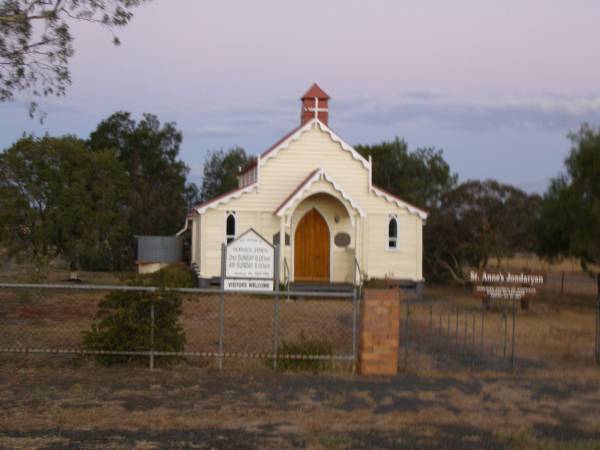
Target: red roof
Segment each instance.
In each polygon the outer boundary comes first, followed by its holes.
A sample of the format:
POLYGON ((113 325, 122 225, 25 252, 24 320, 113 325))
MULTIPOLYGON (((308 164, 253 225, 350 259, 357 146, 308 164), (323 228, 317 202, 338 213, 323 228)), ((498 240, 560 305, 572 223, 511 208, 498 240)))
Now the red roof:
POLYGON ((257 164, 257 159, 253 159, 253 160, 249 162, 246 166, 241 168, 241 169, 238 173, 238 175, 242 175, 254 168, 257 164))
POLYGON ((241 187, 236 188, 219 195, 209 200, 196 204, 193 208, 193 210, 196 210, 196 208, 200 208, 212 203, 222 198, 253 185, 255 183, 241 187))
MULTIPOLYGON (((278 146, 287 139, 300 129, 304 125, 300 125, 292 130, 284 136, 274 144, 266 150, 261 153, 261 158, 265 156, 274 150, 278 146)), ((244 167, 237 175, 241 175, 245 173, 255 167, 257 163, 257 159, 255 159, 244 167)))
POLYGON ((266 150, 261 154, 261 158, 265 156, 271 152, 286 140, 299 130, 304 125, 299 125, 291 131, 284 136, 278 141, 266 150))
POLYGON ((385 189, 380 187, 373 184, 372 183, 372 187, 373 187, 396 199, 426 214, 429 214, 429 211, 410 203, 394 194, 385 189))
POLYGON ((329 100, 330 98, 327 93, 324 92, 317 84, 318 83, 313 83, 313 84, 306 93, 302 96, 301 100, 308 99, 312 99, 316 97, 317 98, 322 99, 329 100))

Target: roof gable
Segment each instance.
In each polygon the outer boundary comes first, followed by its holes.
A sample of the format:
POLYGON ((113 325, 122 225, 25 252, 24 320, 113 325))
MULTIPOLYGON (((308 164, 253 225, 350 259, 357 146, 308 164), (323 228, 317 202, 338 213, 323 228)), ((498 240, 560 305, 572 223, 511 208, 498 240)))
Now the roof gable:
POLYGON ((304 125, 297 128, 288 134, 274 145, 261 154, 260 162, 261 166, 264 166, 270 158, 276 157, 279 152, 287 148, 291 143, 300 138, 305 131, 318 127, 322 131, 329 135, 330 139, 339 144, 342 149, 350 154, 354 160, 359 161, 365 170, 369 170, 369 162, 352 147, 344 141, 326 125, 318 119, 313 119, 304 125))
MULTIPOLYGON (((358 212, 361 217, 365 217, 366 215, 364 211, 357 202, 352 199, 326 172, 323 168, 319 168, 310 173, 278 207, 275 211, 274 214, 280 217, 284 214, 285 210, 301 199, 314 183, 320 180, 324 180, 332 186, 333 188, 354 210, 358 212)), ((349 210, 349 215, 353 223, 354 222, 353 218, 349 210)))
POLYGON ((214 208, 222 204, 228 203, 231 200, 239 197, 246 193, 251 191, 257 188, 257 182, 249 185, 239 188, 234 189, 197 205, 193 208, 198 214, 202 214, 209 209, 214 208))
POLYGON ((422 220, 426 220, 429 214, 426 210, 422 209, 411 204, 391 193, 381 188, 371 184, 371 192, 378 197, 380 197, 391 203, 396 204, 397 206, 406 210, 410 213, 419 216, 422 220))

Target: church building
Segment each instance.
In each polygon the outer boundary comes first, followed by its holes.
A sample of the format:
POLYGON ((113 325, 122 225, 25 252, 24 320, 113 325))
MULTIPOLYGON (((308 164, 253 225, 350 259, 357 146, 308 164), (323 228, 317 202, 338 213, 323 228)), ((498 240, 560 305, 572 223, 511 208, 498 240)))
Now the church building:
POLYGON ((249 229, 253 229, 274 245, 281 243, 279 267, 281 281, 317 283, 354 283, 359 272, 363 278, 391 279, 417 284, 422 283, 422 230, 427 217, 427 212, 374 185, 372 178, 372 161, 364 158, 329 127, 329 96, 315 83, 301 98, 300 124, 257 157, 255 161, 238 173, 238 188, 195 206, 187 219, 187 228, 191 230, 191 261, 203 286, 220 275, 222 243, 229 243, 249 229))

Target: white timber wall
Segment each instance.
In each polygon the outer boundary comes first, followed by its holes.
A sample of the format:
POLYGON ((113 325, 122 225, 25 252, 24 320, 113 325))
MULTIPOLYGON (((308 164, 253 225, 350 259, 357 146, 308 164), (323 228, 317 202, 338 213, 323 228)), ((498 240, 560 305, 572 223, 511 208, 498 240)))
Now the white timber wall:
MULTIPOLYGON (((395 204, 375 195, 369 190, 369 171, 328 134, 318 128, 313 128, 303 133, 299 138, 280 150, 276 156, 261 159, 260 178, 256 189, 224 204, 208 210, 200 216, 197 244, 196 255, 200 255, 200 270, 203 277, 219 276, 221 243, 225 241, 225 216, 227 211, 236 211, 238 235, 251 227, 270 241, 275 233, 279 232, 280 218, 274 215, 276 209, 313 170, 321 168, 364 210, 366 216, 355 223, 360 228, 360 265, 367 276, 378 278, 389 277, 420 281, 422 277, 422 222, 420 218, 395 204), (387 250, 388 217, 392 214, 398 217, 398 250, 387 250)), ((354 254, 336 250, 332 242, 334 253, 332 261, 334 272, 333 281, 351 281, 352 268, 347 267, 353 263, 354 254)), ((321 196, 321 207, 331 215, 336 207, 324 200, 329 196, 321 196)), ((284 254, 293 273, 291 247, 284 247, 284 254)), ((287 223, 285 230, 290 235, 293 246, 293 230, 297 213, 293 215, 290 229, 287 223)), ((352 226, 346 224, 344 230, 351 235, 353 249, 355 236, 352 226)), ((315 184, 315 190, 321 189, 322 180, 315 184)), ((301 202, 296 208, 304 207, 301 202)), ((344 209, 338 201, 337 206, 344 209)))

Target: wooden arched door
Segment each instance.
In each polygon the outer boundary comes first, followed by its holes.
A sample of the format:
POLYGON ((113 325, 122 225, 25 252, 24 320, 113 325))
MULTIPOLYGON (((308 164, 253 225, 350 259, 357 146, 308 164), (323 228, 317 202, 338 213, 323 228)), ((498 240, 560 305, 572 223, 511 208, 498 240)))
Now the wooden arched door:
POLYGON ((313 208, 304 215, 298 224, 295 234, 294 245, 294 281, 328 282, 330 270, 330 236, 328 226, 325 220, 319 212, 313 208))

